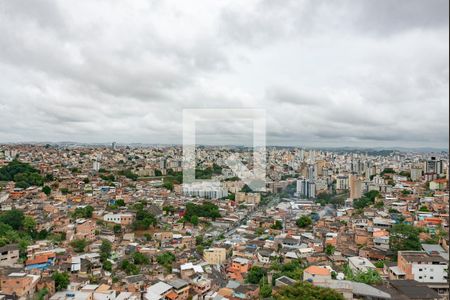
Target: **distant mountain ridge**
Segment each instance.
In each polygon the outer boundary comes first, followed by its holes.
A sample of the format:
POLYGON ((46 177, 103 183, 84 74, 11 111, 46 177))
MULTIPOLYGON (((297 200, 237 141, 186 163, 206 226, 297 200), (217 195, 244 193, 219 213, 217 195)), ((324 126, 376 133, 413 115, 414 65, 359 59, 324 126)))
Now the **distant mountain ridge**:
MULTIPOLYGON (((333 147, 289 146, 267 145, 268 148, 277 148, 281 149, 286 148, 301 148, 307 150, 317 150, 335 152, 355 152, 359 153, 374 152, 379 152, 383 153, 400 151, 398 152, 431 153, 449 153, 449 148, 429 147, 357 147, 351 146, 333 147)), ((113 143, 87 143, 67 141, 63 141, 59 142, 31 142, 9 143, 3 143, 3 145, 41 145, 64 146, 85 146, 87 147, 92 146, 96 147, 103 146, 111 146, 113 143)), ((126 146, 135 147, 160 147, 181 146, 183 145, 178 144, 138 143, 117 143, 117 146, 126 147, 126 146)), ((200 147, 210 148, 231 147, 238 147, 249 148, 248 146, 234 145, 197 145, 200 147)))

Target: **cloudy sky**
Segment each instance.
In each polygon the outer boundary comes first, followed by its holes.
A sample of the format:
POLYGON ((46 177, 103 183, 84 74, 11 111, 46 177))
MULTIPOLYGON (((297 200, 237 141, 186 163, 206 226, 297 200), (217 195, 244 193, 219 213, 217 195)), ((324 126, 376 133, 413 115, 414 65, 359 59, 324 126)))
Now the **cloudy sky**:
MULTIPOLYGON (((250 108, 267 109, 267 142, 278 145, 332 146, 400 146, 447 147, 449 131, 449 29, 448 0, 229 0, 224 1, 202 0, 189 1, 161 0, 79 0, 75 1, 51 0, 0 0, 0 142, 47 141, 181 143, 183 109, 204 108, 250 108)), ((217 143, 249 139, 251 124, 222 120, 212 124, 203 124, 199 129, 206 142, 217 143)))

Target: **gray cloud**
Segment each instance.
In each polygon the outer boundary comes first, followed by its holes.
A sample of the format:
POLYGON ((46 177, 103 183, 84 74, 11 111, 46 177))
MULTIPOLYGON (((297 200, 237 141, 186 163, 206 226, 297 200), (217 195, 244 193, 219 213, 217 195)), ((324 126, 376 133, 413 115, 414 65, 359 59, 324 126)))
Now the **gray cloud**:
MULTIPOLYGON (((421 0, 399 1, 394 2, 389 0, 382 0, 376 1, 365 0, 361 1, 357 1, 360 6, 356 16, 356 24, 361 26, 362 30, 368 30, 382 34, 391 32, 406 31, 413 29, 431 29, 444 27, 448 27, 449 17, 448 13, 449 7, 449 1, 443 0, 421 0)), ((347 0, 348 3, 354 4, 355 1, 347 0)))
MULTIPOLYGON (((181 143, 183 108, 266 108, 268 116, 268 141, 273 144, 357 146, 433 146, 446 147, 448 143, 448 82, 449 78, 448 41, 448 0, 360 1, 291 0, 283 1, 256 0, 219 2, 203 0, 182 4, 178 1, 95 1, 81 0, 76 2, 43 0, 29 1, 18 0, 0 2, 0 142, 73 140, 87 142, 106 142, 114 140, 124 142, 181 143)), ((248 144, 248 135, 242 126, 225 126, 227 137, 211 134, 220 124, 206 128, 207 139, 215 143, 231 140, 248 144)))

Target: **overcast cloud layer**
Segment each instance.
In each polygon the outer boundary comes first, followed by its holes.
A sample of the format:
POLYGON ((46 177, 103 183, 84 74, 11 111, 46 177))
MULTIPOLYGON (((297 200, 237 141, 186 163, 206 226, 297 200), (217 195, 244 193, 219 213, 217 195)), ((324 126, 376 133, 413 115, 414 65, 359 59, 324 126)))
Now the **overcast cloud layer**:
MULTIPOLYGON (((181 143, 183 108, 267 108, 268 143, 280 145, 332 146, 400 146, 447 147, 449 131, 449 39, 449 0, 309 0, 244 0, 213 1, 135 0, 131 1, 93 0, 64 1, 38 0, 0 0, 0 142, 47 141, 181 143)), ((241 142, 251 136, 247 125, 219 122, 201 129, 205 143, 241 142), (226 135, 214 134, 215 128, 226 135)))

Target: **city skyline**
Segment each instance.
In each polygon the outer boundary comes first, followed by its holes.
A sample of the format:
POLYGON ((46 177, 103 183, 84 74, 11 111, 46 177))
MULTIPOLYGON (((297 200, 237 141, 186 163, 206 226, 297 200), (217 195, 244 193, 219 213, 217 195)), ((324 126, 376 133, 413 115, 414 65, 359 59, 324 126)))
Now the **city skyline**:
MULTIPOLYGON (((428 147, 448 149, 449 122, 448 107, 448 1, 397 1, 394 8, 389 1, 342 1, 338 4, 328 1, 288 1, 281 4, 263 0, 245 1, 178 3, 171 1, 136 1, 132 3, 79 1, 75 4, 61 1, 42 1, 30 4, 25 1, 7 1, 0 6, 0 142, 47 142, 74 141, 84 143, 104 143, 114 141, 122 143, 182 144, 182 111, 189 108, 258 108, 267 110, 267 145, 322 147, 428 147)), ((205 132, 204 139, 213 144, 244 144, 248 139, 248 133, 242 130, 242 125, 231 126, 227 123, 211 126, 224 134, 205 132)))
MULTIPOLYGON (((316 151, 344 152, 348 151, 350 152, 357 151, 355 152, 374 151, 382 151, 428 153, 430 154, 435 153, 448 152, 450 148, 442 147, 398 147, 400 146, 383 147, 333 146, 324 146, 320 147, 316 146, 294 145, 286 145, 266 144, 267 148, 292 149, 303 149, 307 151, 316 151)), ((53 146, 75 146, 86 147, 101 148, 103 147, 110 148, 112 143, 108 142, 100 143, 101 142, 86 143, 71 141, 58 141, 60 142, 46 141, 37 142, 31 141, 25 142, 14 142, 0 143, 0 145, 29 145, 44 146, 48 145, 53 146)), ((147 147, 151 148, 154 147, 158 148, 173 147, 183 147, 183 144, 170 144, 148 143, 129 143, 113 142, 118 147, 147 147)), ((253 146, 237 144, 197 144, 196 147, 207 148, 236 148, 249 149, 253 146)))

